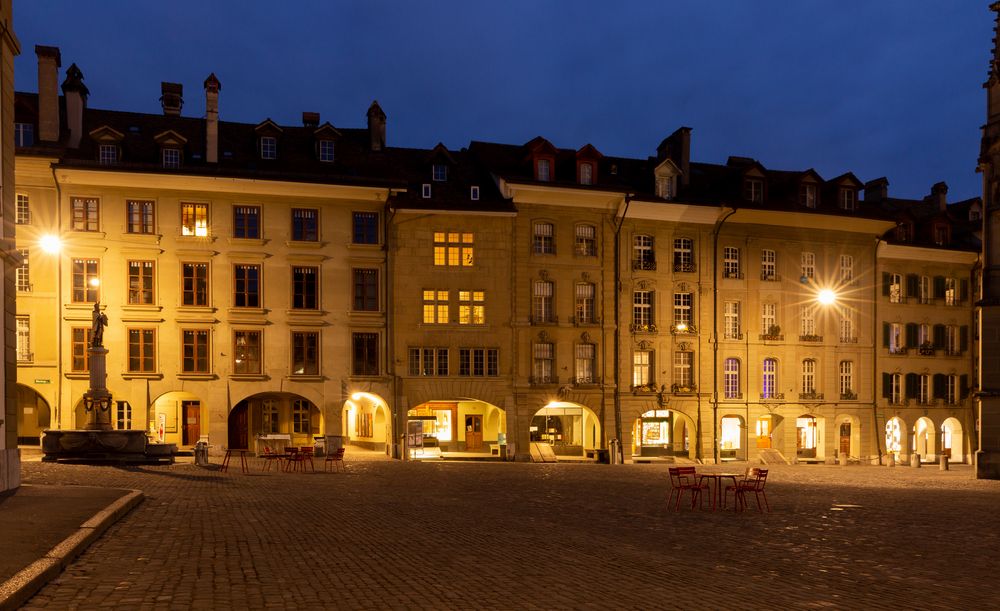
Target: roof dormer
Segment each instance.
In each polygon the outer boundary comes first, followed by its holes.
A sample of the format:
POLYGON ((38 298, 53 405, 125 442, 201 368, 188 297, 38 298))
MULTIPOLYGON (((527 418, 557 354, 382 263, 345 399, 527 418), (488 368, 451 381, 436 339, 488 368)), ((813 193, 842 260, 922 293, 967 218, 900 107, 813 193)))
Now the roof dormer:
POLYGON ((857 210, 858 194, 864 185, 853 173, 848 172, 828 181, 833 187, 833 194, 838 209, 847 212, 853 212, 857 210))
POLYGON ((551 143, 539 135, 524 146, 528 149, 528 156, 531 162, 533 178, 537 181, 542 182, 550 182, 555 180, 555 162, 558 150, 551 143))
POLYGON ((328 122, 325 122, 314 129, 313 134, 317 159, 322 162, 331 163, 335 160, 335 148, 336 142, 342 134, 328 122))
POLYGON ((448 180, 449 168, 455 166, 455 160, 444 144, 439 142, 431 151, 428 158, 430 165, 430 171, 432 182, 445 182, 448 180))
POLYGON ((823 181, 821 177, 812 168, 802 173, 799 178, 798 189, 798 202, 800 206, 813 209, 818 208, 820 204, 820 187, 823 181))
POLYGON ((277 142, 284 130, 269 118, 254 127, 258 138, 257 148, 260 159, 267 160, 271 160, 276 159, 277 153, 277 142))
POLYGON ((673 200, 676 196, 678 179, 682 174, 681 170, 671 158, 664 158, 662 162, 654 169, 654 177, 656 196, 668 200, 673 200))
POLYGON ((118 163, 121 159, 121 143, 124 138, 124 134, 107 125, 104 125, 89 132, 89 136, 97 145, 97 160, 103 165, 113 165, 118 163))
POLYGON ((588 143, 576 152, 576 174, 578 184, 585 185, 593 185, 597 183, 598 171, 598 165, 603 156, 593 145, 588 143))
MULTIPOLYGON (((749 202, 761 204, 766 200, 766 176, 764 168, 756 161, 750 160, 750 163, 745 166, 742 173, 742 180, 741 189, 742 199, 749 202)), ((730 165, 732 165, 732 158, 730 158, 730 165)))
POLYGON ((163 168, 179 168, 183 160, 183 151, 188 139, 174 130, 167 130, 158 134, 153 137, 154 141, 160 146, 160 155, 163 168))

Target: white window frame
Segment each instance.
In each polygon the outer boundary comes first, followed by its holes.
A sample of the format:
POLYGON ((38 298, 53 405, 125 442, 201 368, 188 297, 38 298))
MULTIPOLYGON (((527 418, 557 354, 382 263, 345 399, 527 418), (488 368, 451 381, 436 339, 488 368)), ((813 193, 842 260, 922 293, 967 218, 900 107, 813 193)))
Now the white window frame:
POLYGON ((839 381, 841 398, 847 396, 851 396, 854 394, 853 361, 844 360, 839 363, 839 381))
POLYGON ((318 155, 319 161, 326 163, 331 163, 335 161, 335 144, 333 140, 327 139, 320 139, 318 146, 318 155))
POLYGON ((778 370, 777 359, 771 357, 763 359, 762 366, 762 376, 761 397, 765 399, 777 398, 777 371, 778 370))
POLYGON ((724 246, 723 269, 723 278, 738 279, 742 278, 741 269, 741 263, 740 250, 738 247, 724 246))
POLYGON ((741 387, 741 364, 739 359, 734 357, 725 358, 724 365, 724 399, 738 399, 742 398, 741 387))
POLYGON ((853 282, 854 278, 854 256, 847 254, 840 254, 840 280, 842 284, 848 284, 853 282))
POLYGON ((815 394, 817 386, 817 363, 815 359, 807 358, 802 361, 802 388, 801 392, 804 394, 815 394))
POLYGON ((800 257, 801 265, 801 276, 808 279, 811 279, 815 277, 816 269, 816 260, 815 253, 811 252, 802 252, 800 257))
POLYGON ((30 318, 27 316, 16 316, 16 360, 22 362, 28 362, 33 361, 33 355, 31 351, 31 331, 30 318))
POLYGON ((742 339, 741 321, 741 302, 737 301, 724 301, 724 338, 736 340, 742 339))
POLYGON ((768 281, 773 281, 777 279, 776 266, 776 251, 772 249, 761 249, 761 280, 768 281))
POLYGON ((24 193, 16 193, 16 224, 21 225, 31 225, 31 218, 30 197, 24 193))
POLYGON ((270 160, 276 159, 277 138, 273 136, 261 136, 259 140, 259 151, 261 159, 270 160))
POLYGON ((164 168, 173 169, 179 168, 181 164, 181 149, 174 147, 163 147, 161 153, 162 165, 164 168))
POLYGON ((766 335, 770 334, 771 329, 778 326, 777 323, 777 304, 770 302, 765 302, 761 304, 761 330, 762 334, 766 335))

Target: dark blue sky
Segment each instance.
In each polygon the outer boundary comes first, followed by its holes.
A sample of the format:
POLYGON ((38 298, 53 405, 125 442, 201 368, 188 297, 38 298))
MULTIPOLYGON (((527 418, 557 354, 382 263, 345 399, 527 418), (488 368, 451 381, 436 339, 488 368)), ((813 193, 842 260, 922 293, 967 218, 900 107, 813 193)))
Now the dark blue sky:
POLYGON ((728 155, 751 156, 774 169, 816 169, 826 179, 851 170, 863 181, 887 175, 892 196, 921 198, 937 180, 949 183, 951 201, 981 194, 976 162, 993 23, 987 0, 765 0, 575 1, 377 0, 201 1, 139 2, 132 0, 15 0, 15 26, 24 51, 15 63, 18 90, 36 90, 35 44, 55 45, 62 49, 63 70, 75 61, 85 74, 92 107, 159 113, 160 80, 184 83, 186 116, 204 116, 203 79, 214 70, 223 84, 220 105, 222 119, 255 123, 269 117, 283 124, 299 124, 302 111, 316 111, 336 126, 362 127, 369 102, 377 98, 387 114, 389 145, 430 147, 440 141, 456 149, 475 139, 519 144, 541 134, 560 147, 578 148, 589 142, 606 154, 641 157, 653 154, 660 140, 682 124, 693 128, 692 157, 697 161, 724 163, 728 155))

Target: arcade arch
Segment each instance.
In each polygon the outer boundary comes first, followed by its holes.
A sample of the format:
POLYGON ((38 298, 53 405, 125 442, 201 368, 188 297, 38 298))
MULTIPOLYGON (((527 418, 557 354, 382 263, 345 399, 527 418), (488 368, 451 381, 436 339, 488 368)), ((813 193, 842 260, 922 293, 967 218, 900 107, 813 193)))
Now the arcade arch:
POLYGON ((600 446, 601 434, 601 426, 598 417, 590 408, 578 403, 563 401, 552 401, 534 414, 529 425, 529 439, 532 444, 547 444, 556 456, 586 456, 588 450, 592 451, 600 446))
POLYGON ((941 448, 940 453, 946 456, 953 462, 965 462, 965 457, 963 432, 961 423, 957 418, 951 417, 945 420, 941 426, 941 448))
POLYGON ((389 441, 392 437, 391 428, 391 422, 387 403, 382 397, 374 393, 358 392, 353 394, 344 404, 342 411, 342 430, 345 437, 345 442, 367 449, 381 451, 388 451, 390 446, 389 441))
POLYGON ((419 452, 414 447, 412 452, 415 457, 439 455, 443 452, 459 452, 488 455, 499 454, 499 447, 506 444, 506 411, 493 404, 476 398, 460 398, 452 400, 434 400, 423 403, 407 411, 408 431, 422 431, 422 439, 416 440, 423 444, 419 452))
POLYGON ((17 428, 18 434, 17 441, 18 445, 39 445, 42 431, 51 426, 51 411, 48 402, 36 391, 31 387, 18 383, 16 387, 17 415, 17 428))
POLYGON ((696 454, 696 448, 693 442, 696 436, 694 422, 690 417, 677 410, 655 409, 644 412, 633 422, 633 445, 632 454, 636 457, 667 456, 685 456, 694 459, 696 454))
POLYGON ((313 402, 295 393, 260 393, 241 400, 233 407, 228 416, 228 448, 244 448, 260 452, 265 445, 280 448, 284 446, 312 446, 315 442, 315 438, 323 436, 325 431, 322 413, 313 402))
POLYGON ((160 438, 162 429, 162 442, 176 444, 180 447, 191 447, 200 440, 208 436, 207 413, 204 403, 197 395, 184 391, 170 391, 154 400, 149 409, 150 432, 160 438))
POLYGON ((721 460, 734 460, 741 461, 747 459, 747 445, 746 434, 747 428, 743 417, 736 414, 725 414, 719 422, 719 456, 721 460))
POLYGON ((913 435, 911 439, 911 451, 920 456, 922 460, 933 460, 936 453, 936 437, 934 425, 930 418, 925 416, 918 419, 915 423, 912 431, 913 435))
POLYGON ((800 460, 825 460, 825 448, 823 442, 825 438, 825 418, 817 417, 807 413, 796 418, 796 458, 800 460))

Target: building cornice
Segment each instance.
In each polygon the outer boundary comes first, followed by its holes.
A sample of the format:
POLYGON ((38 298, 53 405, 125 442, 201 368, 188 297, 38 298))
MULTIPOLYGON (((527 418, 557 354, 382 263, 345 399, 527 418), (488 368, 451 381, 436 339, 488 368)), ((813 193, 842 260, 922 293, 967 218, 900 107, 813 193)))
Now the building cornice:
POLYGON ((980 257, 979 252, 938 249, 907 245, 880 243, 878 247, 877 255, 879 259, 916 260, 938 263, 946 263, 972 265, 976 263, 980 257))
POLYGON ((768 210, 740 208, 727 221, 727 223, 756 224, 784 227, 865 234, 873 236, 880 236, 896 226, 896 221, 888 220, 823 214, 807 213, 784 210, 768 210))
POLYGON ((501 179, 499 187, 504 196, 512 199, 515 204, 528 204, 562 206, 580 208, 599 208, 609 211, 616 211, 621 201, 626 197, 626 193, 619 191, 608 191, 588 188, 582 189, 543 185, 507 182, 501 179))

